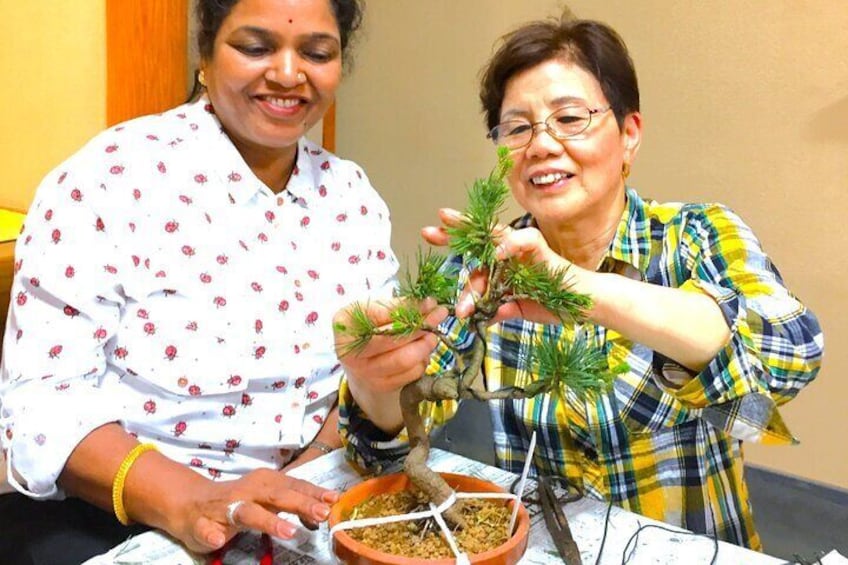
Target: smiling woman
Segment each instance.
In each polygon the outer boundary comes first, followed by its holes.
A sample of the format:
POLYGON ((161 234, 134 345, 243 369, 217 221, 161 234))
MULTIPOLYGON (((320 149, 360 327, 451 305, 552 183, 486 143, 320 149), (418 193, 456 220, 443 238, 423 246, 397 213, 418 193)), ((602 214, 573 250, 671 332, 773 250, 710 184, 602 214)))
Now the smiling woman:
MULTIPOLYGON (((490 403, 497 464, 515 473, 523 471, 532 434, 541 430, 535 472, 562 478, 584 494, 675 525, 748 547, 760 547, 744 476, 741 443, 788 444, 795 442, 778 411, 816 377, 822 361, 823 337, 817 318, 788 288, 750 228, 738 215, 720 203, 662 203, 642 197, 627 181, 642 140, 643 123, 634 64, 620 35, 603 21, 577 19, 566 13, 562 18, 531 22, 504 36, 483 71, 479 94, 491 141, 504 146, 513 163, 507 183, 524 213, 499 231, 497 260, 513 260, 565 274, 563 288, 592 298, 576 320, 555 315, 548 304, 521 294, 497 308, 496 323, 479 333, 485 341, 484 386, 492 393, 539 385, 528 350, 539 335, 565 344, 579 337, 599 349, 608 368, 623 367, 610 391, 584 398, 574 390, 490 403)), ((469 324, 480 324, 476 299, 497 292, 499 269, 480 270, 479 262, 457 253, 452 264, 467 275, 474 292, 465 292, 440 331, 457 337, 462 346, 440 346, 434 355, 400 339, 389 353, 367 348, 341 359, 346 371, 340 394, 342 433, 363 468, 384 466, 404 454, 397 392, 427 369, 434 373, 460 369, 474 342, 469 324)), ((426 226, 421 233, 430 244, 443 246, 469 221, 457 210, 442 208, 439 226, 426 226)), ((452 415, 454 407, 444 402, 428 411, 435 426, 452 415)))
POLYGON ((303 137, 333 103, 351 37, 361 21, 357 0, 200 0, 197 6, 203 92, 187 105, 120 124, 102 133, 43 179, 29 212, 17 251, 11 320, 6 330, 0 394, 0 432, 9 489, 19 492, 0 496, 0 562, 80 562, 147 526, 162 529, 199 553, 215 550, 241 530, 252 529, 287 539, 297 526, 276 516, 281 510, 297 514, 308 528, 325 519, 337 494, 280 473, 341 444, 336 427, 339 370, 329 325, 333 314, 351 299, 377 299, 389 295, 396 273, 387 208, 358 165, 338 158, 303 137))
POLYGON ((281 190, 287 182, 296 149, 295 143, 321 118, 332 103, 341 79, 342 61, 341 35, 333 13, 324 2, 311 2, 296 8, 292 2, 244 0, 235 5, 219 29, 211 46, 201 45, 201 76, 211 102, 225 130, 247 163, 265 183, 275 191, 281 190), (268 17, 280 13, 281 17, 268 17))

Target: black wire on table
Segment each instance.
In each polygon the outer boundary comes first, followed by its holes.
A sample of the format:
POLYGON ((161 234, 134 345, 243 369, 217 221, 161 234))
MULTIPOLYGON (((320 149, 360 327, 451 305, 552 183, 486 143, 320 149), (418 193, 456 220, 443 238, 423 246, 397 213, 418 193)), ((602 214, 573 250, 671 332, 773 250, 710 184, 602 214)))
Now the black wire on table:
MULTIPOLYGON (((650 528, 654 528, 680 535, 689 535, 699 537, 704 537, 712 540, 714 545, 714 551, 709 565, 714 565, 717 561, 719 549, 717 536, 714 531, 713 536, 691 532, 682 531, 658 525, 649 524, 645 525, 640 525, 630 537, 622 553, 622 565, 625 565, 632 558, 638 544, 638 536, 642 531, 650 528), (627 553, 632 542, 633 546, 629 556, 627 553)), ((779 565, 823 565, 821 559, 825 554, 819 551, 813 558, 815 560, 808 560, 798 554, 793 554, 793 560, 780 563, 779 565)), ((595 565, 599 565, 606 540, 610 519, 612 506, 612 502, 610 501, 606 512, 604 530, 595 563, 595 565)))
POLYGON ((679 535, 687 535, 712 539, 714 547, 713 554, 710 561, 710 565, 714 565, 717 561, 719 549, 718 540, 714 532, 713 536, 692 532, 688 532, 653 524, 648 524, 644 525, 640 525, 634 534, 629 539, 622 553, 622 565, 625 565, 630 559, 638 544, 638 536, 641 532, 652 528, 679 535), (633 542, 633 549, 630 556, 626 555, 630 546, 633 542), (634 544, 634 539, 636 540, 634 544))
MULTIPOLYGON (((680 535, 687 535, 712 539, 714 547, 713 554, 710 561, 710 565, 714 565, 717 561, 719 549, 717 533, 714 531, 712 536, 693 532, 688 532, 657 525, 650 524, 644 525, 640 524, 636 531, 630 536, 622 554, 622 565, 625 565, 632 557, 638 545, 638 538, 640 533, 645 530, 653 528, 680 535), (626 554, 632 543, 633 544, 630 555, 626 554)), ((604 521, 604 528, 600 544, 594 565, 599 565, 608 535, 610 521, 613 504, 611 499, 607 505, 604 521)), ((822 552, 814 556, 815 561, 810 561, 805 559, 798 554, 793 555, 794 560, 781 563, 780 565, 823 565, 821 561, 822 552)), ((514 491, 519 481, 515 480, 511 486, 511 491, 514 491)))
POLYGON ((604 521, 604 529, 603 534, 601 539, 601 543, 596 558, 595 565, 599 565, 601 557, 607 537, 609 524, 610 521, 611 511, 613 504, 612 500, 610 499, 607 509, 604 521))
MULTIPOLYGON (((638 538, 640 533, 645 530, 652 528, 680 535, 684 535, 707 538, 713 541, 714 550, 710 561, 710 565, 714 565, 717 561, 719 549, 717 532, 713 532, 712 536, 651 524, 642 525, 640 524, 636 531, 632 534, 624 548, 622 555, 622 565, 626 565, 633 555, 638 545, 638 538), (630 548, 630 555, 626 555, 630 548), (629 547, 633 545, 632 549, 629 547)), ((599 565, 608 534, 613 503, 611 499, 608 503, 604 521, 604 529, 595 562, 595 565, 599 565)), ((514 492, 520 479, 516 479, 510 487, 510 491, 514 492)), ((812 563, 799 560, 800 565, 815 565, 812 563)), ((794 565, 791 563, 781 564, 784 565, 794 565)))
MULTIPOLYGON (((712 539, 714 545, 714 549, 712 557, 710 561, 710 565, 715 565, 718 557, 718 553, 719 549, 717 536, 715 532, 710 536, 692 532, 688 532, 653 524, 641 525, 636 530, 631 536, 626 544, 622 554, 622 565, 625 565, 630 560, 638 545, 638 536, 643 531, 652 528, 658 529, 680 535, 688 535, 712 539), (630 555, 626 555, 632 543, 633 545, 630 555)), ((604 522, 604 529, 595 562, 595 565, 599 565, 607 538, 613 502, 609 500, 604 522)))

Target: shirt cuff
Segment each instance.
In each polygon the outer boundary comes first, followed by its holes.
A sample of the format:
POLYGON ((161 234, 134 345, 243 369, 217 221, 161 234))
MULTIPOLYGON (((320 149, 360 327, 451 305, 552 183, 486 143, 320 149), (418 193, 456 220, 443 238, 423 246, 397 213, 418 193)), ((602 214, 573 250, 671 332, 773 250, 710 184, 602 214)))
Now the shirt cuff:
POLYGON ((361 473, 380 473, 393 466, 409 452, 409 446, 404 429, 396 435, 389 434, 370 421, 354 400, 349 390, 346 378, 343 378, 339 390, 339 430, 342 441, 346 449, 346 455, 350 463, 361 473))
POLYGON ((102 395, 86 381, 87 376, 61 383, 70 385, 58 391, 52 379, 38 382, 28 381, 17 386, 13 383, 2 392, 3 400, 0 422, 8 466, 7 481, 21 493, 35 499, 61 499, 65 496, 56 483, 71 453, 92 431, 107 423, 119 421, 121 417, 120 407, 102 395))
POLYGON ((699 280, 690 280, 679 288, 692 292, 699 292, 710 296, 720 307, 731 332, 730 340, 700 373, 690 371, 667 357, 655 352, 653 362, 654 375, 656 384, 690 408, 702 409, 702 418, 717 428, 740 440, 777 444, 789 444, 797 442, 788 429, 779 413, 766 381, 763 377, 765 370, 758 356, 745 316, 744 299, 731 290, 699 280))

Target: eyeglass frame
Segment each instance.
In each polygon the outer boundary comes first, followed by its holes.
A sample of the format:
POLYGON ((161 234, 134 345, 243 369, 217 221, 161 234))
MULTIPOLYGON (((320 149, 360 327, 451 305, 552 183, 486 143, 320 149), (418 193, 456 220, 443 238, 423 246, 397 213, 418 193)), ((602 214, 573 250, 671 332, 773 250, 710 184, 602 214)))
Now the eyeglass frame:
MULTIPOLYGON (((555 139, 560 140, 570 139, 579 135, 588 130, 592 123, 594 114, 602 114, 612 109, 612 105, 590 109, 588 106, 571 104, 558 108, 552 112, 543 121, 530 122, 526 123, 531 127, 531 136, 525 144, 512 148, 507 147, 511 151, 517 151, 525 148, 531 144, 536 135, 538 125, 543 125, 547 134, 555 139), (558 135, 548 123, 553 116, 566 108, 585 108, 588 112, 589 116, 585 127, 581 130, 572 134, 564 136, 558 135)), ((490 130, 486 135, 487 139, 491 139, 494 144, 499 145, 495 140, 492 133, 502 125, 511 121, 521 121, 519 120, 508 120, 505 122, 501 122, 490 130)))

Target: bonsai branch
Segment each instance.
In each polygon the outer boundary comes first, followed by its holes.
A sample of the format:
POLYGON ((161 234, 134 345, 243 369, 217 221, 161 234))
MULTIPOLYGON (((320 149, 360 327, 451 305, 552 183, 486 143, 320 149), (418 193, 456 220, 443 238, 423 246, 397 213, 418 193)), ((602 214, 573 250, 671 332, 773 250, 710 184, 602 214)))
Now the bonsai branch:
MULTIPOLYGON (((503 209, 509 190, 504 180, 511 166, 507 150, 498 150, 498 164, 487 179, 478 179, 469 191, 469 204, 459 225, 448 228, 449 246, 455 256, 453 261, 432 252, 418 254, 418 274, 416 278, 406 274, 397 295, 407 299, 398 302, 391 314, 392 323, 378 327, 370 321, 363 306, 354 306, 349 327, 337 324, 336 329, 353 338, 343 354, 364 348, 373 336, 408 336, 422 330, 437 334, 440 346, 437 356, 452 357, 454 363, 435 374, 426 374, 403 387, 400 394, 401 410, 411 449, 404 462, 404 469, 411 481, 435 503, 441 504, 454 493, 440 476, 427 467, 430 445, 428 431, 421 415, 421 403, 465 399, 478 401, 524 399, 546 394, 562 397, 567 389, 580 397, 598 394, 608 389, 614 376, 627 368, 623 365, 610 369, 604 354, 588 342, 577 323, 571 332, 566 331, 565 322, 580 322, 592 304, 591 297, 574 292, 566 269, 549 270, 545 263, 523 264, 514 259, 496 260, 496 249, 502 233, 497 216, 503 209), (492 391, 478 390, 473 386, 486 358, 485 334, 500 307, 519 300, 530 300, 542 305, 563 322, 562 335, 551 335, 531 344, 524 368, 532 377, 528 383, 492 391), (451 334, 426 325, 417 303, 431 296, 453 314, 460 289, 458 259, 487 271, 487 286, 481 297, 475 297, 475 311, 467 321, 452 320, 453 327, 464 324, 464 339, 462 343, 452 341, 451 334)), ((452 526, 464 527, 465 523, 460 513, 461 503, 456 503, 443 514, 452 526)))

